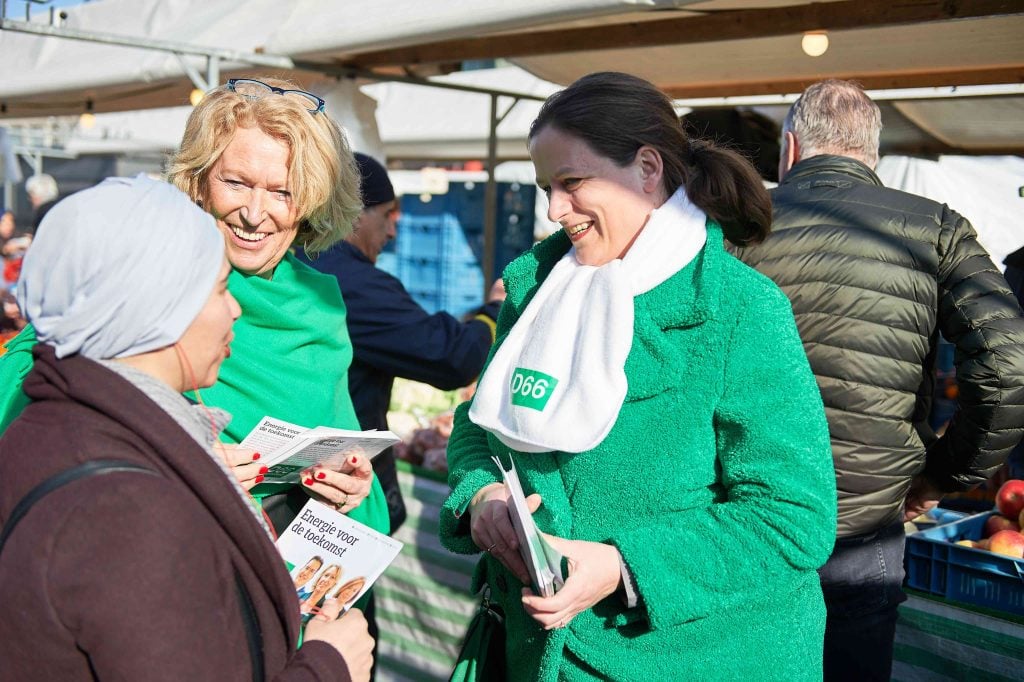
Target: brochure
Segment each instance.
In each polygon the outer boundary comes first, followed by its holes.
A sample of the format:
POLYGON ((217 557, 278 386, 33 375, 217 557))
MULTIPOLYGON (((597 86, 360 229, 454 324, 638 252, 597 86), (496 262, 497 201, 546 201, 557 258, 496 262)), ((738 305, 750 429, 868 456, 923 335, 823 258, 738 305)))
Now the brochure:
POLYGON ((262 460, 269 469, 262 483, 284 483, 297 484, 302 471, 316 464, 338 471, 348 456, 357 453, 370 459, 401 440, 390 431, 352 431, 321 426, 314 428, 308 428, 265 416, 240 444, 260 452, 263 456, 262 460))
POLYGON ((556 551, 541 535, 527 506, 524 493, 513 460, 509 457, 511 469, 505 469, 499 457, 493 455, 492 459, 502 473, 505 484, 510 494, 510 503, 509 510, 517 536, 520 554, 530 575, 534 592, 543 597, 550 597, 563 587, 565 578, 562 568, 563 555, 556 551))
POLYGON ((311 498, 285 531, 281 533, 276 543, 290 573, 299 599, 303 623, 312 618, 327 598, 334 597, 342 602, 345 612, 364 594, 399 553, 403 544, 360 523, 311 498))

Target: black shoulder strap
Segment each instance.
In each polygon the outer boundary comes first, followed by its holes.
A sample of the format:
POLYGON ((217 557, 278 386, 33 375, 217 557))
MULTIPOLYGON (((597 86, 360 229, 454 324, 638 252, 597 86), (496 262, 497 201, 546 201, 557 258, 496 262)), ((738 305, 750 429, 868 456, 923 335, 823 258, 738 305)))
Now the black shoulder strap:
POLYGON ((259 623, 251 597, 236 566, 235 571, 236 592, 237 591, 246 630, 246 635, 252 669, 253 682, 264 682, 265 678, 264 671, 264 660, 262 642, 262 635, 259 623))
MULTIPOLYGON (((124 472, 136 472, 157 476, 161 474, 146 467, 130 462, 118 460, 95 460, 70 468, 51 477, 36 486, 16 504, 7 522, 0 533, 0 553, 11 534, 19 522, 38 501, 52 492, 72 482, 96 475, 124 472)), ((236 567, 235 568, 235 579, 253 672, 253 682, 264 682, 262 636, 251 597, 236 567)))
POLYGON ((52 476, 36 486, 17 503, 12 512, 0 535, 0 552, 16 526, 29 510, 33 506, 41 499, 52 492, 74 481, 95 475, 120 472, 139 472, 155 475, 160 475, 150 469, 130 462, 117 460, 97 460, 84 463, 52 476))

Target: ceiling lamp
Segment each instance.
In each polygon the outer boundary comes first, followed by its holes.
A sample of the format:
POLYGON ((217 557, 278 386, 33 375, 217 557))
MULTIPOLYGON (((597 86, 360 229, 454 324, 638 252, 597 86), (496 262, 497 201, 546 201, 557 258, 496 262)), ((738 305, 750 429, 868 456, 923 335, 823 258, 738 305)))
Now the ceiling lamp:
POLYGON ((813 31, 804 33, 801 43, 802 50, 809 56, 816 57, 823 55, 827 50, 829 46, 828 34, 824 31, 813 31))
POLYGON ((96 118, 93 112, 93 102, 91 99, 86 101, 86 111, 80 115, 79 124, 83 129, 91 129, 95 124, 96 118))
POLYGON ((195 88, 190 91, 189 99, 191 106, 197 106, 203 99, 205 94, 201 89, 195 88))

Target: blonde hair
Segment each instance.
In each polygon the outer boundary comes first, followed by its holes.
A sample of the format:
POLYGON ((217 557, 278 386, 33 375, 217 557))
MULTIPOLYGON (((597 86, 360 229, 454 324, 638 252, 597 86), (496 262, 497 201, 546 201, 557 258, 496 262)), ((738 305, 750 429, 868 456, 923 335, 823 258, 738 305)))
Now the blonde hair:
MULTIPOLYGON (((232 139, 238 128, 256 128, 287 145, 290 151, 288 180, 290 193, 297 211, 299 226, 295 241, 309 254, 314 255, 341 241, 350 234, 362 208, 359 186, 359 173, 351 150, 340 128, 325 112, 310 114, 299 98, 272 94, 250 100, 222 86, 209 92, 190 115, 180 147, 170 160, 167 179, 196 201, 207 203, 209 173, 232 139)), ((296 89, 294 84, 280 79, 255 77, 266 84, 285 89, 296 89)))

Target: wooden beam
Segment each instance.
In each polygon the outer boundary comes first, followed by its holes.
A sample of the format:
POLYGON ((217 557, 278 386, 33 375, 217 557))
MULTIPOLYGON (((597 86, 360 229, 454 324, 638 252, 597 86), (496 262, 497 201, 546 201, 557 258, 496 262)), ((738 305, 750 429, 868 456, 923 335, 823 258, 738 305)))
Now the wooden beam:
POLYGON ((736 81, 692 84, 676 86, 665 83, 658 84, 661 89, 674 98, 679 99, 761 95, 799 94, 810 84, 825 78, 834 78, 857 81, 867 90, 1003 84, 1024 84, 1024 64, 1003 68, 976 68, 933 70, 917 70, 904 72, 864 73, 851 72, 822 74, 814 77, 767 81, 736 81))
POLYGON ((1024 14, 1024 0, 843 0, 838 2, 812 2, 808 4, 760 9, 709 11, 701 15, 571 29, 521 32, 487 37, 448 40, 405 47, 364 52, 342 62, 346 65, 366 68, 404 64, 424 64, 448 61, 522 57, 599 50, 699 43, 795 34, 811 30, 846 30, 994 16, 1024 14))

